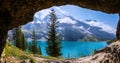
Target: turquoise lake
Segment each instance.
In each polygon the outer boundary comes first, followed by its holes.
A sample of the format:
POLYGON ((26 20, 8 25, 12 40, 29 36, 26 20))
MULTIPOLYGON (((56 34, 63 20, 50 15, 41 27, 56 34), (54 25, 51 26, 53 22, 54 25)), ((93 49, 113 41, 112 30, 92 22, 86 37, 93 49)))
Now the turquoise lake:
MULTIPOLYGON (((103 48, 107 46, 107 43, 103 41, 99 42, 86 42, 72 41, 62 41, 62 45, 61 43, 62 47, 61 52, 62 53, 62 57, 65 58, 80 58, 82 56, 88 56, 93 54, 95 50, 98 50, 103 48)), ((45 56, 47 56, 46 49, 45 51, 46 46, 46 42, 44 41, 37 41, 37 44, 41 46, 42 55, 45 56)))

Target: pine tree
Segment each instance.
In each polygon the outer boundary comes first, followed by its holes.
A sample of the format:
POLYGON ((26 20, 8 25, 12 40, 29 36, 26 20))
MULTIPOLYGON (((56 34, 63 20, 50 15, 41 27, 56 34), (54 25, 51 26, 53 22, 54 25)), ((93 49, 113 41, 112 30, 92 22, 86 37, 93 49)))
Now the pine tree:
POLYGON ((22 45, 21 49, 25 51, 26 49, 26 43, 25 38, 23 33, 21 33, 21 47, 22 45))
POLYGON ((16 44, 16 38, 17 34, 16 36, 16 30, 18 29, 14 28, 12 30, 13 37, 12 35, 12 41, 15 46, 16 44))
POLYGON ((47 45, 46 50, 47 54, 54 57, 58 57, 61 56, 61 51, 60 53, 61 49, 61 42, 60 37, 57 33, 56 30, 58 26, 57 24, 59 23, 57 20, 57 18, 55 14, 55 11, 53 10, 51 10, 50 17, 48 24, 48 30, 49 28, 47 35, 48 35, 47 40, 47 45))
POLYGON ((15 43, 16 47, 17 47, 25 51, 26 49, 26 44, 24 34, 21 30, 21 26, 18 27, 13 30, 15 31, 14 36, 15 43))
POLYGON ((38 49, 39 49, 38 55, 39 53, 41 55, 42 54, 40 44, 38 49))
POLYGON ((34 30, 33 29, 32 36, 32 43, 30 45, 30 52, 36 54, 42 53, 41 52, 41 50, 40 45, 38 49, 37 42, 36 35, 34 30))

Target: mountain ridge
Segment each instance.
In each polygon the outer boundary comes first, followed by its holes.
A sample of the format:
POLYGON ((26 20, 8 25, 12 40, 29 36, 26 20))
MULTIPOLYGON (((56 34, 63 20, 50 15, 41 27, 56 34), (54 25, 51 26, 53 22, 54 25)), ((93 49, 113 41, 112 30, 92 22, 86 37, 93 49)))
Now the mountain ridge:
POLYGON ((46 37, 47 27, 47 23, 49 19, 49 14, 51 9, 54 9, 56 13, 57 18, 58 16, 58 21, 60 22, 59 24, 59 28, 57 30, 58 34, 59 32, 60 34, 61 35, 63 39, 61 40, 71 40, 69 41, 73 40, 72 41, 76 40, 85 41, 91 41, 92 38, 92 41, 110 40, 115 38, 115 34, 114 31, 115 33, 114 29, 109 26, 102 23, 96 20, 89 20, 89 19, 82 21, 84 20, 76 19, 68 14, 69 13, 65 11, 59 8, 60 7, 53 6, 53 7, 46 9, 44 9, 40 11, 35 13, 33 22, 31 22, 23 26, 22 25, 22 30, 27 38, 27 35, 31 34, 30 31, 34 30, 32 29, 36 30, 37 36, 38 34, 38 39, 45 37, 44 38, 46 37), (29 34, 27 33, 28 31, 29 29, 29 34), (108 37, 105 37, 106 36, 108 37))

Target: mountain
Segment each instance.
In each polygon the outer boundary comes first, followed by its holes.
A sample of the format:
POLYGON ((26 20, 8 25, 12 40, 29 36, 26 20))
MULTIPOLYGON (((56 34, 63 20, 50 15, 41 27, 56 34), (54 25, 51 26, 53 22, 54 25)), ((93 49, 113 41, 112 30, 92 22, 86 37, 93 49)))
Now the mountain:
POLYGON ((38 39, 43 38, 44 38, 48 35, 46 35, 47 29, 47 23, 49 20, 49 14, 51 11, 49 10, 54 9, 58 19, 59 23, 59 29, 58 27, 57 32, 61 35, 63 40, 76 41, 76 40, 85 41, 99 41, 110 40, 115 38, 115 30, 111 27, 110 26, 100 22, 96 20, 87 19, 85 20, 79 19, 75 19, 73 16, 69 15, 69 13, 56 6, 53 6, 53 7, 46 9, 44 9, 40 11, 35 13, 34 18, 35 19, 31 22, 26 24, 27 25, 22 26, 22 30, 24 33, 26 38, 30 38, 31 37, 31 33, 33 29, 35 30, 37 35, 38 35, 37 37, 38 39))

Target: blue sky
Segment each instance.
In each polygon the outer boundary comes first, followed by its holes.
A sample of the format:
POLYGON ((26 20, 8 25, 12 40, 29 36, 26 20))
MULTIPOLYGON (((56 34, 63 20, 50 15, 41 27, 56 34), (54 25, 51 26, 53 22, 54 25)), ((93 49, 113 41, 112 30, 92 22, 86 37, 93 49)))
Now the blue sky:
POLYGON ((66 6, 62 5, 64 6, 60 6, 60 8, 70 13, 68 14, 74 16, 74 18, 81 19, 88 19, 97 20, 104 23, 105 24, 107 24, 114 28, 116 28, 119 17, 118 14, 108 14, 103 12, 91 10, 90 9, 82 8, 78 6, 72 5, 64 5, 66 6))

